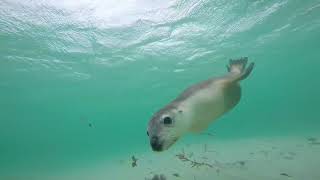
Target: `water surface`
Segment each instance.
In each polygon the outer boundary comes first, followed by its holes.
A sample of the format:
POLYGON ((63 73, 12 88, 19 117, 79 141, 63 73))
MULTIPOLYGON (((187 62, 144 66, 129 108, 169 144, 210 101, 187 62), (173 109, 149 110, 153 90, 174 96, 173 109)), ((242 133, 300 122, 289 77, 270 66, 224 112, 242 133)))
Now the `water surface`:
MULTIPOLYGON (((243 93, 241 102, 235 109, 223 117, 209 128, 207 132, 214 132, 216 141, 233 140, 244 138, 274 138, 290 136, 306 139, 311 134, 318 133, 320 126, 319 115, 320 85, 318 77, 320 62, 320 2, 316 0, 301 1, 293 0, 239 0, 184 0, 162 1, 130 0, 110 1, 94 0, 41 1, 1 0, 0 8, 0 178, 33 179, 52 176, 52 174, 69 173, 74 169, 85 167, 94 167, 103 162, 110 162, 118 156, 129 162, 131 155, 144 152, 151 153, 146 134, 146 125, 151 115, 172 99, 185 88, 196 82, 225 73, 228 59, 246 56, 257 65, 251 76, 242 83, 243 93)), ((202 136, 193 135, 186 137, 165 155, 158 154, 157 158, 172 155, 187 143, 206 141, 202 136)), ((141 167, 141 173, 149 173, 146 168, 141 167)), ((320 158, 314 162, 320 165, 320 158)))

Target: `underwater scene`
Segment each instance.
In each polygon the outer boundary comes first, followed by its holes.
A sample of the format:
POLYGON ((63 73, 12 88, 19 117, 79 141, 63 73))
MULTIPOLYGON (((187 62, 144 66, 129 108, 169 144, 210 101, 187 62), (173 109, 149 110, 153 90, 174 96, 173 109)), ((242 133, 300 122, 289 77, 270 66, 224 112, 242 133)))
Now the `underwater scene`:
POLYGON ((320 180, 320 0, 93 0, 0 0, 0 180, 299 180, 320 180))

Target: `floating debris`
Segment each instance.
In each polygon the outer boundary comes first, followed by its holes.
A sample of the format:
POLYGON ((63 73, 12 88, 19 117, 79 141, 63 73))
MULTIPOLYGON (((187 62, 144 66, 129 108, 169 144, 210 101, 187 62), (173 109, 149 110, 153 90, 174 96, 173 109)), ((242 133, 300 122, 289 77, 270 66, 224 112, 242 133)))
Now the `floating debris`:
POLYGON ((241 166, 245 166, 246 162, 244 161, 238 161, 238 162, 241 166))
POLYGON ((93 123, 89 120, 87 119, 89 118, 82 116, 84 117, 80 117, 81 121, 86 121, 86 123, 91 129, 93 127, 93 123))
POLYGON ((293 177, 291 176, 286 173, 281 173, 280 175, 288 177, 293 177))
POLYGON ((179 177, 181 176, 177 173, 173 173, 173 176, 178 177, 179 177))
POLYGON ((138 159, 136 158, 134 157, 136 156, 133 156, 131 157, 132 161, 132 167, 136 167, 137 165, 137 163, 138 159))
POLYGON ((212 136, 210 137, 216 136, 214 134, 209 132, 204 132, 206 133, 200 133, 203 135, 212 136))

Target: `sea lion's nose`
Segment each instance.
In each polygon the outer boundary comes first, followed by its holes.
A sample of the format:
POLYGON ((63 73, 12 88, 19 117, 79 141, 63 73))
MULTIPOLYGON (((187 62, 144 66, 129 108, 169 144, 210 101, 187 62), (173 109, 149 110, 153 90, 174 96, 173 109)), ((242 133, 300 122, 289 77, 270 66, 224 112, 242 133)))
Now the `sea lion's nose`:
POLYGON ((151 146, 154 151, 161 151, 162 150, 162 146, 160 142, 159 143, 159 138, 157 136, 153 136, 150 141, 151 146))

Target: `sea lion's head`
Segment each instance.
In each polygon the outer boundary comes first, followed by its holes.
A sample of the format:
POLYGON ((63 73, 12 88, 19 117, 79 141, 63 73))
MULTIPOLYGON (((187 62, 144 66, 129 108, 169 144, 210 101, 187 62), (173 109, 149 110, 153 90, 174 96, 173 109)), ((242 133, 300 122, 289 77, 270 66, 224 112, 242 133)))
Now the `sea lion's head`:
POLYGON ((179 109, 178 108, 174 106, 169 104, 169 105, 160 110, 154 114, 150 120, 148 125, 147 134, 149 137, 152 150, 157 151, 162 151, 166 150, 172 145, 185 133, 187 128, 186 127, 185 121, 183 121, 184 117, 184 113, 183 110, 179 109))

